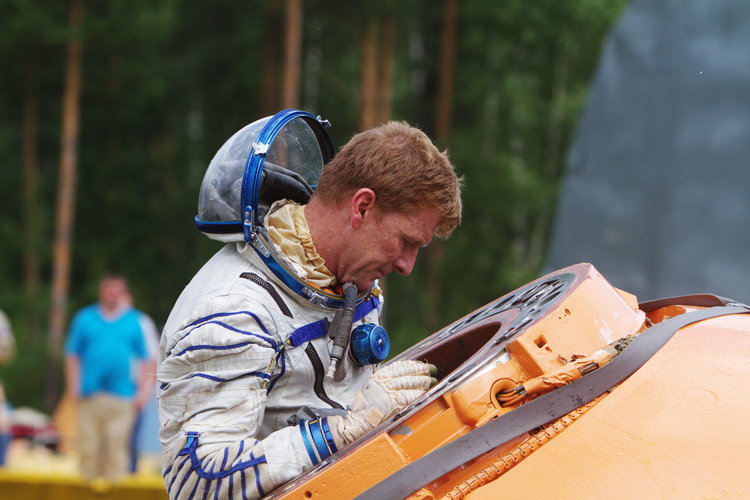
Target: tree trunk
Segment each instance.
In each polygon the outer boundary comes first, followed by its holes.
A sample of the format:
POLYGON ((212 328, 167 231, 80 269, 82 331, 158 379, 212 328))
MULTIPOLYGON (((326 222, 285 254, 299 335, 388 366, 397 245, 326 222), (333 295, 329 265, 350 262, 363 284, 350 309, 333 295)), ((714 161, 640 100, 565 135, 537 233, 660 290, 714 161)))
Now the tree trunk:
POLYGON ((63 99, 61 141, 53 255, 53 271, 49 341, 50 364, 48 368, 47 405, 51 408, 58 394, 59 365, 69 289, 76 186, 76 172, 78 157, 77 149, 79 134, 80 110, 82 37, 81 30, 84 9, 83 0, 72 0, 70 12, 69 25, 72 35, 67 44, 67 53, 65 83, 63 99))
POLYGON ((366 130, 371 128, 377 124, 377 101, 378 97, 377 86, 378 81, 377 72, 377 26, 374 20, 368 21, 362 35, 361 50, 361 93, 360 130, 366 130))
POLYGON ((438 99, 436 109, 436 137, 441 147, 446 147, 449 141, 452 117, 454 72, 455 60, 455 47, 458 0, 443 0, 443 26, 441 42, 441 53, 438 86, 438 99))
POLYGON ((23 190, 22 206, 24 247, 23 254, 23 266, 24 284, 26 295, 26 338, 30 341, 36 341, 38 325, 37 305, 39 289, 39 261, 38 257, 39 241, 37 235, 39 234, 37 210, 39 199, 38 116, 38 101, 35 91, 32 87, 32 79, 28 78, 26 83, 27 92, 24 98, 23 113, 23 190))
POLYGON ((287 0, 285 48, 284 71, 284 77, 282 99, 282 104, 284 108, 298 108, 299 92, 301 49, 302 19, 302 0, 287 0))

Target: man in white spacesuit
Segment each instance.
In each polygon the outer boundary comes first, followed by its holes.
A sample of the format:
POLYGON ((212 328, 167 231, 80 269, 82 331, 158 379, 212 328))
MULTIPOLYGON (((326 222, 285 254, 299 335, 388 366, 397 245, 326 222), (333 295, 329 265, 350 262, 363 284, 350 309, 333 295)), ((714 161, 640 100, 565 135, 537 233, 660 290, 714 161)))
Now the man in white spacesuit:
POLYGON ((362 353, 349 346, 350 331, 362 325, 377 325, 382 299, 376 281, 391 272, 410 274, 419 250, 437 236, 446 238, 461 218, 460 181, 446 155, 438 151, 424 133, 403 123, 392 122, 354 136, 333 160, 319 117, 287 111, 244 127, 221 148, 208 168, 201 190, 196 226, 212 238, 228 243, 194 276, 175 304, 161 338, 158 380, 163 475, 170 498, 254 498, 263 496, 367 433, 396 412, 424 394, 432 382, 429 364, 408 360, 375 366, 388 352, 362 353), (316 161, 323 172, 306 172, 316 161))

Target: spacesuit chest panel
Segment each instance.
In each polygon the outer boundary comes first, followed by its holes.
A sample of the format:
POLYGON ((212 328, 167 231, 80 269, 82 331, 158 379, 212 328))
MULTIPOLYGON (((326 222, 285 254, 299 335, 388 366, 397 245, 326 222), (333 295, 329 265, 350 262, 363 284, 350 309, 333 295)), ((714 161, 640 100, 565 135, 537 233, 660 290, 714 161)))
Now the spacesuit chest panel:
MULTIPOLYGON (((260 433, 264 435, 289 425, 289 418, 296 414, 301 408, 306 407, 317 410, 346 410, 352 403, 356 395, 374 371, 374 366, 357 366, 348 354, 342 361, 346 375, 339 383, 325 376, 330 362, 330 352, 332 341, 327 334, 295 346, 288 345, 285 349, 285 361, 284 372, 267 394, 266 409, 260 433)), ((378 322, 378 311, 374 308, 353 325, 378 322)))
MULTIPOLYGON (((347 409, 374 370, 372 365, 362 367, 357 365, 348 354, 342 360, 346 375, 339 383, 324 376, 329 366, 332 341, 328 335, 328 329, 335 319, 337 311, 316 305, 288 289, 267 267, 254 251, 245 245, 238 244, 238 250, 254 267, 252 272, 243 273, 242 277, 251 282, 270 311, 276 311, 275 336, 282 346, 282 355, 272 367, 259 438, 288 425, 289 418, 305 406, 314 409, 347 409)), ((370 297, 357 307, 352 328, 365 323, 379 324, 381 298, 370 297)))

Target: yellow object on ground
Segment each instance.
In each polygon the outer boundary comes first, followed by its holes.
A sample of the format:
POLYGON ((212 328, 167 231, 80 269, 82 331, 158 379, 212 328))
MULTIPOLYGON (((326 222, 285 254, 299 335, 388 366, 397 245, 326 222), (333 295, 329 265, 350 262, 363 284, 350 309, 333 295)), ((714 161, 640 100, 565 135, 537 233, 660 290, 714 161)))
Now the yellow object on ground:
POLYGON ((165 500, 167 496, 162 479, 158 472, 158 457, 146 457, 141 459, 138 473, 124 478, 115 484, 100 480, 87 483, 80 474, 78 468, 78 457, 74 453, 60 454, 39 445, 33 445, 25 440, 16 440, 11 444, 6 467, 0 468, 0 500, 165 500))

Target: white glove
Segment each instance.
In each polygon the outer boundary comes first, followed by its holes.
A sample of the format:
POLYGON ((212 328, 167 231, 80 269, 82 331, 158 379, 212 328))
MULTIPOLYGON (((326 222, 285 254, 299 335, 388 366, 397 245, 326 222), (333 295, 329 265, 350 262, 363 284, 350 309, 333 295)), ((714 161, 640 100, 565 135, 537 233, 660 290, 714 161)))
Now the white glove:
POLYGON ((424 362, 409 360, 399 360, 384 366, 377 370, 357 395, 350 411, 344 416, 327 417, 335 443, 339 449, 349 444, 380 424, 389 417, 424 394, 436 380, 430 376, 436 372, 435 367, 424 362))

